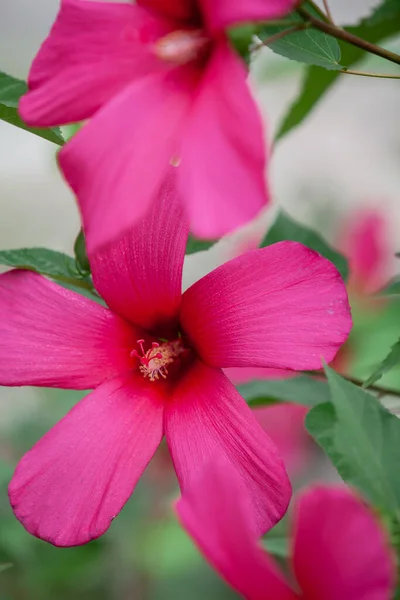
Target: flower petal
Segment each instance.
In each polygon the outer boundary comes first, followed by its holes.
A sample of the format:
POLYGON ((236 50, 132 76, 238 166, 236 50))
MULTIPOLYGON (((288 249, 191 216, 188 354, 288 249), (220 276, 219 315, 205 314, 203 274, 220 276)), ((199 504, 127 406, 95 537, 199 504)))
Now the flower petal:
POLYGON ((137 0, 137 4, 145 8, 153 10, 169 18, 179 21, 196 21, 199 16, 199 14, 196 0, 137 0))
POLYGON ((177 317, 181 298, 182 271, 188 232, 188 224, 176 195, 175 174, 176 169, 171 166, 167 177, 162 186, 158 197, 142 220, 136 224, 124 238, 99 253, 89 254, 94 284, 111 309, 128 319, 150 330, 177 317))
POLYGON ((132 369, 131 351, 140 335, 134 328, 99 304, 47 280, 36 273, 14 270, 0 276, 0 385, 34 385, 75 389, 87 389, 95 387, 105 380, 132 369))
POLYGON ((174 391, 173 398, 165 407, 165 428, 166 436, 181 488, 184 492, 188 485, 207 461, 216 456, 226 457, 239 473, 243 483, 243 488, 249 494, 260 532, 264 532, 273 526, 285 514, 291 493, 291 487, 282 461, 274 445, 258 424, 250 409, 227 378, 220 370, 209 368, 198 360, 190 369, 174 391))
POLYGON ((244 3, 243 0, 218 0, 218 3, 213 0, 199 0, 208 27, 212 30, 221 30, 235 24, 273 19, 283 16, 293 10, 297 0, 248 0, 244 3))
POLYGON ((349 289, 360 295, 367 295, 375 292, 388 281, 393 261, 394 252, 389 240, 388 231, 388 224, 381 213, 371 210, 364 210, 355 214, 345 225, 338 245, 349 259, 350 273, 348 284, 349 289))
POLYGON ((391 598, 395 582, 395 564, 384 532, 371 512, 360 499, 345 487, 316 486, 303 494, 296 502, 294 529, 294 556, 293 561, 296 578, 307 600, 381 600, 391 598))
POLYGON ((115 241, 143 216, 156 195, 168 171, 170 160, 176 153, 180 128, 190 97, 189 88, 183 84, 183 80, 171 79, 179 74, 174 73, 169 75, 150 75, 127 88, 103 109, 83 128, 72 139, 59 154, 60 165, 67 180, 78 197, 82 214, 88 248, 92 252, 111 242, 115 241))
POLYGON ((224 40, 217 45, 201 83, 195 101, 184 129, 182 141, 182 165, 179 174, 179 188, 186 202, 192 230, 197 237, 217 238, 252 219, 267 202, 264 173, 265 161, 265 146, 260 115, 251 97, 246 81, 247 73, 244 65, 224 40))
POLYGON ((258 544, 257 535, 252 523, 251 507, 238 479, 237 473, 228 462, 224 462, 217 458, 207 464, 204 469, 184 493, 182 498, 177 502, 176 509, 181 523, 197 544, 205 557, 236 591, 249 600, 294 600, 298 598, 285 582, 278 568, 258 544))
POLYGON ((20 101, 20 114, 29 125, 52 126, 70 122, 76 122, 90 117, 105 103, 135 79, 161 67, 160 62, 150 48, 150 43, 171 30, 167 25, 142 9, 131 4, 77 0, 62 0, 61 7, 49 36, 42 46, 33 63, 29 76, 29 92, 20 101))
POLYGON ((9 487, 10 501, 16 516, 30 533, 57 546, 71 546, 83 544, 103 534, 130 496, 137 482, 160 442, 163 434, 162 426, 163 402, 157 395, 157 389, 146 383, 142 377, 132 377, 128 379, 115 379, 104 384, 81 401, 32 448, 20 461, 9 487))
POLYGON ((226 263, 204 277, 185 292, 182 298, 181 323, 203 360, 212 366, 224 367, 237 366, 255 366, 297 370, 321 368, 323 358, 328 364, 346 339, 351 327, 351 318, 345 286, 336 268, 328 261, 312 250, 298 243, 285 241, 264 248, 251 251, 226 263))

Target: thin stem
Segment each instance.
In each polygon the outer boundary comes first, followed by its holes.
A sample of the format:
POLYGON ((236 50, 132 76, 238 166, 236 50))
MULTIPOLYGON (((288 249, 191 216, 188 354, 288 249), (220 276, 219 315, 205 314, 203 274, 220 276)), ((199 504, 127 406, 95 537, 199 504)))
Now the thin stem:
POLYGON ((396 64, 400 64, 400 55, 394 53, 390 51, 365 40, 337 26, 319 19, 308 13, 305 9, 300 6, 297 10, 298 14, 303 17, 304 20, 309 23, 315 28, 327 34, 351 44, 371 53, 386 59, 396 64))
POLYGON ((377 78, 392 79, 400 79, 400 75, 376 73, 359 71, 355 70, 348 69, 344 69, 339 71, 340 73, 360 76, 377 78))
POLYGON ((303 30, 311 26, 307 23, 300 23, 287 29, 278 32, 263 40, 258 44, 256 45, 255 49, 258 49, 264 46, 267 46, 272 43, 277 41, 282 38, 283 38, 292 33, 303 30))
POLYGON ((325 9, 326 15, 330 23, 334 24, 334 22, 330 8, 328 2, 328 0, 323 0, 323 4, 325 9))

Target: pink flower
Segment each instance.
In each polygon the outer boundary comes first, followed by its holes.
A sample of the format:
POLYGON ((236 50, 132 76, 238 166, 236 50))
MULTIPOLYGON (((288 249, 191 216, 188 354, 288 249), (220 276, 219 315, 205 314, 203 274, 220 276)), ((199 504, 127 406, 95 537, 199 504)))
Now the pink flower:
POLYGON ((81 0, 62 0, 60 11, 51 32, 33 63, 28 82, 30 91, 20 102, 20 114, 27 123, 37 126, 51 126, 93 118, 60 153, 60 164, 68 181, 79 198, 89 248, 95 248, 114 239, 145 213, 165 176, 170 162, 181 162, 178 174, 178 188, 195 235, 211 238, 218 237, 254 217, 267 201, 264 178, 265 154, 261 120, 246 83, 247 71, 241 59, 230 46, 224 29, 232 24, 278 17, 291 10, 296 0, 143 0, 133 4, 96 2, 81 0))
POLYGON ((391 264, 394 253, 390 247, 388 225, 382 215, 377 210, 364 210, 356 213, 348 220, 339 240, 339 246, 347 257, 349 261, 350 274, 349 281, 349 289, 359 296, 367 296, 376 292, 383 286, 390 276, 391 264))
MULTIPOLYGON (((309 407, 289 402, 281 402, 271 405, 255 407, 253 413, 260 425, 273 441, 283 459, 288 472, 291 477, 297 476, 303 469, 309 460, 312 443, 304 425, 304 420, 309 407)), ((228 368, 223 371, 235 385, 257 380, 265 381, 265 392, 268 396, 268 381, 272 380, 293 378, 296 374, 292 371, 255 367, 253 368, 228 368)), ((337 355, 341 353, 342 347, 337 355)))
POLYGON ((196 542, 207 559, 234 589, 248 600, 364 600, 391 600, 396 579, 395 564, 384 532, 371 512, 360 499, 345 487, 316 485, 296 498, 294 520, 292 527, 292 562, 293 572, 297 585, 293 587, 270 556, 258 545, 258 537, 246 497, 241 491, 236 475, 228 465, 214 462, 185 493, 177 505, 178 514, 183 525, 196 542))
POLYGON ((12 271, 0 276, 0 385, 30 385, 95 390, 80 402, 23 457, 10 484, 9 496, 16 515, 30 533, 61 546, 82 544, 103 534, 125 503, 165 434, 182 491, 209 457, 223 456, 236 467, 256 516, 259 531, 265 531, 284 515, 291 492, 284 466, 274 446, 221 368, 231 366, 266 366, 295 369, 318 369, 322 357, 329 362, 349 333, 351 320, 345 287, 334 265, 299 243, 285 242, 250 252, 217 268, 181 294, 181 278, 188 228, 174 190, 174 179, 168 178, 146 218, 135 226, 125 238, 98 255, 89 254, 94 284, 110 309, 65 289, 32 272, 12 271))

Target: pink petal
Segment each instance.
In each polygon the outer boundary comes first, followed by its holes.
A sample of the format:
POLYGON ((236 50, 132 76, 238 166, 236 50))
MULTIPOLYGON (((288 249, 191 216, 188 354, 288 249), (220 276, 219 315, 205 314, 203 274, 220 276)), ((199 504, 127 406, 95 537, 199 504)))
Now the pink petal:
POLYGON ((181 122, 184 117, 190 97, 190 91, 183 79, 178 80, 179 72, 168 75, 151 75, 130 86, 96 115, 94 119, 76 134, 59 155, 60 165, 67 180, 79 199, 88 246, 91 253, 122 236, 136 222, 143 216, 156 196, 162 182, 166 176, 171 158, 176 154, 181 122))
POLYGON ((230 464, 217 458, 206 465, 200 475, 184 493, 176 507, 181 523, 197 544, 207 560, 231 586, 245 598, 249 600, 295 600, 297 597, 285 582, 278 568, 258 544, 257 535, 251 519, 251 507, 239 481, 235 471, 230 464))
POLYGON ((350 288, 360 295, 367 295, 376 292, 390 277, 391 264, 394 252, 391 248, 388 239, 388 224, 380 213, 371 210, 357 213, 348 221, 339 244, 349 260, 350 271, 349 284, 350 288))
POLYGON ((219 30, 224 29, 231 25, 242 23, 275 19, 285 15, 295 7, 296 0, 248 0, 245 2, 242 0, 211 0, 199 0, 208 27, 213 30, 219 30))
POLYGON ((241 61, 223 40, 217 46, 204 75, 188 120, 185 126, 182 143, 182 165, 179 178, 179 186, 186 203, 193 233, 198 237, 217 238, 253 218, 267 202, 264 174, 265 160, 265 144, 263 139, 262 122, 247 85, 247 72, 241 61))
POLYGON ((176 318, 178 313, 181 297, 182 271, 188 232, 188 224, 176 195, 175 176, 175 169, 171 167, 157 199, 143 219, 136 224, 125 237, 102 252, 89 256, 91 264, 94 284, 111 309, 147 329, 153 329, 176 318))
POLYGON ((182 21, 196 21, 199 15, 197 4, 195 0, 137 0, 137 4, 145 8, 153 10, 175 20, 182 21))
POLYGON ((296 502, 296 517, 294 527, 294 569, 297 580, 307 600, 387 600, 392 597, 395 581, 395 565, 385 534, 372 513, 363 502, 345 487, 316 486, 302 495, 296 502))
POLYGON ((278 403, 270 406, 260 407, 253 408, 253 413, 262 428, 269 436, 277 447, 291 476, 297 476, 305 467, 309 460, 311 452, 311 440, 305 428, 304 421, 309 409, 305 406, 298 405, 293 403, 278 403))
POLYGON ((89 118, 104 104, 136 78, 143 76, 161 66, 151 48, 151 43, 171 30, 166 24, 133 4, 97 2, 82 0, 62 0, 60 10, 49 36, 42 46, 33 63, 29 76, 29 93, 22 98, 20 105, 20 115, 29 125, 50 126, 79 121, 89 118))
POLYGON ((142 377, 124 379, 119 378, 105 383, 80 402, 23 457, 17 468, 9 488, 10 501, 16 516, 30 533, 57 546, 71 546, 83 544, 103 534, 130 496, 137 482, 162 439, 163 400, 157 394, 157 388, 146 383, 142 377))
POLYGON ((36 273, 14 270, 0 276, 0 385, 34 385, 78 389, 87 389, 95 387, 105 380, 132 369, 132 361, 129 354, 141 334, 117 316, 97 303, 53 283, 36 273))
POLYGON ((321 368, 322 357, 328 364, 346 339, 351 327, 351 318, 345 286, 336 268, 328 261, 310 249, 296 242, 281 242, 268 247, 251 251, 224 264, 204 277, 185 292, 182 299, 181 323, 203 360, 213 366, 227 367, 234 366, 254 366, 296 370, 321 368))
POLYGON ((270 439, 261 429, 248 406, 223 373, 217 369, 212 369, 197 361, 178 384, 171 401, 166 405, 165 420, 165 428, 166 436, 181 488, 184 492, 190 482, 200 471, 210 458, 225 457, 237 470, 243 482, 243 487, 251 497, 252 509, 256 516, 259 530, 263 532, 272 527, 285 514, 291 493, 291 487, 282 461, 270 439))

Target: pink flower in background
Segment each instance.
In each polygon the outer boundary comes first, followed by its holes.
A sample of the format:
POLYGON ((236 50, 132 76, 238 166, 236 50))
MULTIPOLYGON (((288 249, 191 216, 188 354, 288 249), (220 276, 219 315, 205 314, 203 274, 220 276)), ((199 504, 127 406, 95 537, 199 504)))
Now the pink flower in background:
MULTIPOLYGON (((270 406, 256 407, 253 409, 253 413, 263 430, 267 433, 274 443, 283 459, 288 473, 291 477, 295 477, 299 475, 307 465, 312 455, 313 443, 305 428, 304 421, 309 409, 308 407, 293 403, 280 402, 270 406)), ((268 395, 268 384, 266 381, 265 391, 268 395)))
POLYGON ((349 219, 340 235, 338 245, 349 261, 349 267, 350 273, 348 285, 350 291, 360 296, 368 296, 379 290, 387 281, 390 275, 394 251, 391 247, 389 239, 388 223, 380 212, 371 209, 357 212, 349 219))
POLYGON ((372 513, 361 500, 345 487, 327 486, 320 485, 310 488, 296 499, 292 531, 292 569, 297 585, 292 586, 273 559, 261 548, 246 497, 241 491, 236 475, 228 465, 217 461, 207 468, 177 504, 177 511, 182 524, 198 545, 206 558, 233 588, 248 600, 364 600, 391 600, 396 578, 395 561, 383 530, 372 513))
POLYGON ((81 401, 21 459, 9 488, 10 501, 17 517, 31 533, 56 545, 79 545, 103 534, 123 506, 165 434, 182 490, 209 457, 224 456, 236 468, 255 514, 259 531, 265 531, 284 515, 291 492, 285 469, 273 443, 260 427, 248 406, 222 371, 223 366, 269 366, 273 368, 312 369, 320 367, 322 357, 329 362, 350 333, 351 320, 345 287, 334 265, 299 243, 284 242, 250 252, 217 268, 181 294, 181 279, 188 227, 175 193, 174 178, 165 181, 155 205, 128 235, 102 253, 89 255, 95 287, 110 309, 27 271, 12 271, 0 276, 0 385, 33 385, 75 389, 96 389, 81 401))
MULTIPOLYGON (((311 455, 312 441, 305 428, 304 421, 309 407, 289 402, 281 402, 268 406, 253 407, 253 413, 260 425, 273 441, 283 459, 290 476, 295 477, 300 473, 307 463, 311 455)), ((285 379, 295 377, 296 373, 284 370, 256 367, 254 368, 232 368, 224 369, 225 373, 235 385, 246 383, 256 380, 265 381, 265 395, 268 395, 268 381, 285 379)))
POLYGON ((296 0, 141 0, 134 4, 97 2, 81 0, 63 0, 56 22, 33 63, 28 80, 29 91, 20 104, 20 114, 29 125, 52 126, 94 118, 60 152, 59 161, 66 178, 79 198, 88 245, 91 250, 111 241, 124 232, 147 211, 171 163, 181 162, 178 172, 178 189, 195 236, 216 238, 254 217, 267 201, 264 177, 265 153, 261 119, 247 87, 247 71, 243 62, 230 46, 224 29, 236 23, 276 18, 291 10, 296 0))

